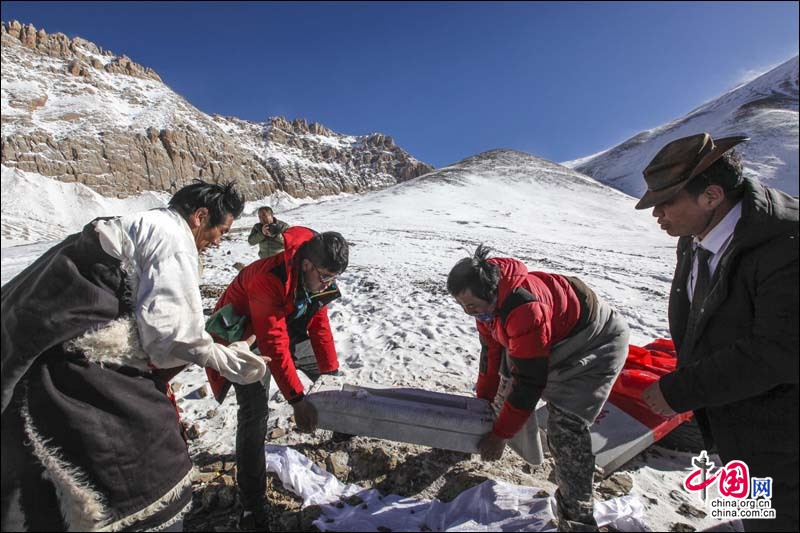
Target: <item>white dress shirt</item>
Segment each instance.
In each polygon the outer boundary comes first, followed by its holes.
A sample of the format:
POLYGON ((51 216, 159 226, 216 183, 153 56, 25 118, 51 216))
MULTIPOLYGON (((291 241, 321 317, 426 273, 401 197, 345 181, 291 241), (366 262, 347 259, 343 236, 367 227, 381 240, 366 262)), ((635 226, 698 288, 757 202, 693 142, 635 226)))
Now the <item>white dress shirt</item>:
POLYGON ((732 239, 735 228, 741 216, 742 210, 742 202, 738 201, 733 207, 719 223, 701 240, 694 238, 692 243, 693 257, 692 271, 687 281, 687 292, 690 302, 692 298, 698 273, 698 263, 696 250, 699 245, 713 254, 709 259, 709 273, 710 279, 713 279, 714 274, 722 256, 727 249, 732 239))

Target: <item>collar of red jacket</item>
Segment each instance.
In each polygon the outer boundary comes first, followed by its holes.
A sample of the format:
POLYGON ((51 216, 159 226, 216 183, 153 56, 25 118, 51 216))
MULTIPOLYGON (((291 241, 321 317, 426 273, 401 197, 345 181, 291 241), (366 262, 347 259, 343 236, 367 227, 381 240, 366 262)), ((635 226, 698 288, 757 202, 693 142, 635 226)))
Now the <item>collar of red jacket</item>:
POLYGON ((284 239, 284 251, 283 255, 289 284, 288 290, 293 302, 296 295, 297 284, 300 278, 299 265, 296 261, 296 254, 300 247, 315 236, 317 232, 309 228, 300 226, 292 226, 283 233, 284 239))
POLYGON ((512 258, 490 258, 489 262, 496 265, 500 268, 500 278, 498 286, 497 299, 497 308, 500 308, 508 295, 516 288, 522 285, 528 274, 528 269, 526 265, 520 261, 512 258))

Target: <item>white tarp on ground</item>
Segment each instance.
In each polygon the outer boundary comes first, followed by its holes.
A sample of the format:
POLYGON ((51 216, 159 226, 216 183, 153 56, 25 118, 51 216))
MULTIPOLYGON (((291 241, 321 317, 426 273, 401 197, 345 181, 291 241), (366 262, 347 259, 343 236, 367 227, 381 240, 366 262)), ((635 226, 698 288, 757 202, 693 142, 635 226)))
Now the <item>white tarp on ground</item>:
MULTIPOLYGON (((554 531, 555 500, 551 497, 535 497, 541 489, 513 485, 496 481, 487 481, 464 492, 452 501, 445 503, 438 500, 415 499, 392 495, 381 495, 378 491, 340 482, 331 474, 321 469, 305 456, 288 447, 267 444, 265 451, 268 471, 276 473, 285 487, 304 499, 303 506, 320 505, 323 513, 313 524, 321 530, 353 531, 554 531), (363 502, 353 506, 339 501, 355 494, 363 502)), ((609 525, 620 531, 650 531, 643 519, 643 506, 637 497, 629 495, 604 502, 596 502, 594 514, 599 525, 609 525)))

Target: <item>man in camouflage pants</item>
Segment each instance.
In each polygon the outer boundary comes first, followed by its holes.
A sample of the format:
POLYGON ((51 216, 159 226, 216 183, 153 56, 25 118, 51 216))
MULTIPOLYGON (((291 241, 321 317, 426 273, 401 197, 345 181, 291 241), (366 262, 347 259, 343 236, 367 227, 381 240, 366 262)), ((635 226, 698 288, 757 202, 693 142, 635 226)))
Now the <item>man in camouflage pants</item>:
POLYGON ((473 257, 461 259, 448 275, 447 288, 468 315, 475 317, 482 347, 476 392, 478 397, 494 402, 498 415, 492 430, 481 439, 478 446, 483 460, 499 460, 507 443, 525 458, 530 457, 525 452, 534 449, 538 452, 535 463, 541 459, 536 418, 531 416, 540 397, 548 402, 548 445, 553 456, 557 486, 556 495, 559 531, 597 531, 597 525, 593 515, 593 479, 595 460, 592 450, 590 427, 600 412, 627 357, 629 330, 626 321, 578 278, 542 272, 529 272, 524 264, 512 258, 487 258, 488 249, 480 245, 473 257))
POLYGON ((556 499, 558 506, 559 526, 562 531, 578 531, 583 530, 578 524, 586 523, 595 524, 593 513, 593 497, 592 490, 595 459, 592 448, 589 426, 579 418, 548 403, 547 442, 555 460, 554 467, 556 482, 558 486, 556 499), (572 528, 566 525, 567 517, 574 517, 572 528))

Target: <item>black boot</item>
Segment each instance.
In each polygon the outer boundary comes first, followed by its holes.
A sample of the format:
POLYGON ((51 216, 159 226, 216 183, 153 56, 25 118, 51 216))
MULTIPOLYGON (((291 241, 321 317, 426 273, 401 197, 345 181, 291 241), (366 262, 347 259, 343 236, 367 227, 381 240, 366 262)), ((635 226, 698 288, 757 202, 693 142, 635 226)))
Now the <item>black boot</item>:
POLYGON ((269 532, 268 510, 267 505, 265 504, 254 509, 242 509, 237 526, 240 531, 254 531, 269 532))

